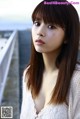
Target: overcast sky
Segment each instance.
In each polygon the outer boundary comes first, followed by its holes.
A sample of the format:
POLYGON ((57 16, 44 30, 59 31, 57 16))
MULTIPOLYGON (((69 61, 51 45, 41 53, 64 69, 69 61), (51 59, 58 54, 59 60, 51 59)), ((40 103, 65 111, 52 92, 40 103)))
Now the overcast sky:
MULTIPOLYGON (((16 20, 20 21, 24 21, 24 22, 29 19, 30 19, 31 15, 32 12, 37 4, 43 0, 0 0, 0 21, 3 20, 1 21, 6 20, 18 21, 16 20)), ((68 0, 69 2, 73 1, 71 2, 79 2, 79 4, 74 4, 74 6, 77 10, 80 17, 80 0, 68 0)))

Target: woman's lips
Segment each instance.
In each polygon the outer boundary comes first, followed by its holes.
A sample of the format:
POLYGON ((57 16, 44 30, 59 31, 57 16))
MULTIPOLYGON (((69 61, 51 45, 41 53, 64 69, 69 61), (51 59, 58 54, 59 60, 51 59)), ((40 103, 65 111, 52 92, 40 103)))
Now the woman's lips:
POLYGON ((45 42, 40 39, 41 40, 39 40, 34 41, 38 44, 45 44, 45 42))

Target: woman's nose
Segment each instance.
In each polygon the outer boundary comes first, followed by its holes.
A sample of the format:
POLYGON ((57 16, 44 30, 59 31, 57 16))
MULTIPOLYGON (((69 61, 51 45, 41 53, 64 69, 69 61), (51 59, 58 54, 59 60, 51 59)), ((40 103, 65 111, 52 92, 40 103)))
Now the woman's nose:
POLYGON ((46 29, 44 24, 41 24, 38 29, 37 34, 37 35, 42 36, 44 37, 46 34, 46 29))

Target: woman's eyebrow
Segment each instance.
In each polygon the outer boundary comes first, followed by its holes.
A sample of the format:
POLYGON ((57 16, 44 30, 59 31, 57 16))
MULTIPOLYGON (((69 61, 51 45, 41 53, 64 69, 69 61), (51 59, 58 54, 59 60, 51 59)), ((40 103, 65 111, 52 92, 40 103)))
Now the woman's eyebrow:
POLYGON ((35 17, 35 20, 41 21, 42 19, 39 17, 35 17))

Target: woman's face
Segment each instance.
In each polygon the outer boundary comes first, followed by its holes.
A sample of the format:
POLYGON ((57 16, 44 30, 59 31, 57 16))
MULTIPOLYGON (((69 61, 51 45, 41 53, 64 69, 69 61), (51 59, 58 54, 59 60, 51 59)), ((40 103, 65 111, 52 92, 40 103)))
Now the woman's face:
POLYGON ((60 47, 61 49, 62 42, 63 44, 64 36, 65 34, 63 29, 60 27, 56 25, 50 24, 45 24, 43 20, 39 19, 37 20, 35 20, 33 24, 32 31, 32 37, 34 46, 36 51, 42 53, 55 52, 53 51, 59 50, 60 47))

